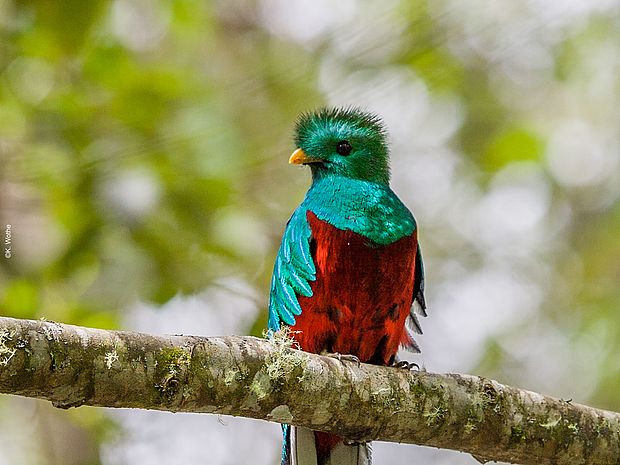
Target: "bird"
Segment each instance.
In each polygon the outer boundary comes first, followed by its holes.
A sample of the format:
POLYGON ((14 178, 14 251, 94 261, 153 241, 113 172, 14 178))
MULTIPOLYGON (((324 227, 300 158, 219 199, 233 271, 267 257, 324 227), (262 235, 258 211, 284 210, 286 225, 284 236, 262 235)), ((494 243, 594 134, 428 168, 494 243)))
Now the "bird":
MULTIPOLYGON (((350 357, 360 362, 388 366, 397 365, 397 351, 401 347, 413 352, 421 351, 413 335, 422 332, 417 315, 427 316, 424 292, 424 270, 416 220, 410 211, 390 188, 389 152, 387 131, 383 122, 376 114, 356 107, 324 108, 301 114, 295 128, 295 149, 289 160, 289 164, 309 166, 313 181, 304 199, 288 221, 276 256, 270 289, 268 328, 272 335, 283 327, 290 328, 290 336, 301 350, 313 353, 350 357)), ((371 443, 352 443, 339 436, 283 424, 282 465, 367 465, 371 463, 371 443)))

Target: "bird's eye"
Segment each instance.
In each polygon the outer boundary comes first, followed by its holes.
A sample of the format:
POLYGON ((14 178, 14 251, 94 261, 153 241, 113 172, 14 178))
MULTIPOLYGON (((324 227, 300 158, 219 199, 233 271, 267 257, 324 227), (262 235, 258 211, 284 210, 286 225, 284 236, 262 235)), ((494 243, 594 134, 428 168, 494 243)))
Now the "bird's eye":
POLYGON ((336 149, 337 153, 344 156, 349 155, 352 150, 352 148, 350 144, 347 140, 342 140, 337 143, 336 149))

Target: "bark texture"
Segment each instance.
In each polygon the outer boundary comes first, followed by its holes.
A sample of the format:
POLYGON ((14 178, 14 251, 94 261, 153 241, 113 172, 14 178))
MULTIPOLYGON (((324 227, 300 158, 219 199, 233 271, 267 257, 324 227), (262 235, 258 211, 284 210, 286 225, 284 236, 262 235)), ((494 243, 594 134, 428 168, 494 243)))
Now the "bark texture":
POLYGON ((428 373, 344 362, 291 349, 291 340, 280 334, 273 342, 251 337, 228 336, 224 337, 159 336, 130 332, 100 330, 50 322, 0 318, 0 392, 49 400, 57 407, 66 408, 83 405, 213 413, 248 417, 292 424, 330 432, 356 440, 378 440, 418 444, 473 453, 479 460, 493 460, 524 464, 620 465, 620 414, 596 409, 499 384, 492 380, 468 375, 428 373))

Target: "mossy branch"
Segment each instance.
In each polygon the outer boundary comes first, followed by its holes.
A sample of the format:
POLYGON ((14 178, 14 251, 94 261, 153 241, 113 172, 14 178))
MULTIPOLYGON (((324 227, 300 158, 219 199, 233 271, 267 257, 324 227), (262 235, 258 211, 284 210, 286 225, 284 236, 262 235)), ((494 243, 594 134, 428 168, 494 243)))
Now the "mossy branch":
POLYGON ((56 407, 65 408, 83 405, 213 413, 249 417, 304 426, 317 430, 328 431, 357 440, 378 440, 418 444, 468 452, 480 459, 539 465, 550 464, 620 464, 620 414, 588 407, 503 385, 488 379, 460 374, 437 374, 349 363, 292 349, 286 337, 273 342, 251 337, 228 337, 159 336, 130 332, 108 331, 49 322, 0 318, 0 392, 50 400, 56 407))

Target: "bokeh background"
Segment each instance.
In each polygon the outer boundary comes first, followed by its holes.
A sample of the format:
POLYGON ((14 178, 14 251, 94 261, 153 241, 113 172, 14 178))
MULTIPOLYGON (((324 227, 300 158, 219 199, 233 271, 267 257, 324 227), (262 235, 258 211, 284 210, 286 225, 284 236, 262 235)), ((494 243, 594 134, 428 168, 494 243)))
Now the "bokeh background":
MULTIPOLYGON (((13 257, 0 259, 0 314, 20 318, 42 318, 87 326, 182 334, 260 334, 265 325, 270 271, 285 222, 308 188, 309 173, 287 165, 297 114, 322 105, 354 104, 374 111, 384 118, 391 134, 393 187, 418 218, 428 277, 429 318, 423 321, 422 356, 405 355, 432 371, 474 373, 558 397, 618 411, 620 405, 620 3, 616 0, 440 0, 428 1, 230 0, 197 2, 190 0, 0 0, 0 226, 12 225, 13 257)), ((227 417, 81 408, 64 412, 28 398, 0 397, 0 465, 277 464, 280 444, 278 425, 227 417)), ((412 446, 376 443, 375 464, 476 464, 469 455, 412 446)))

